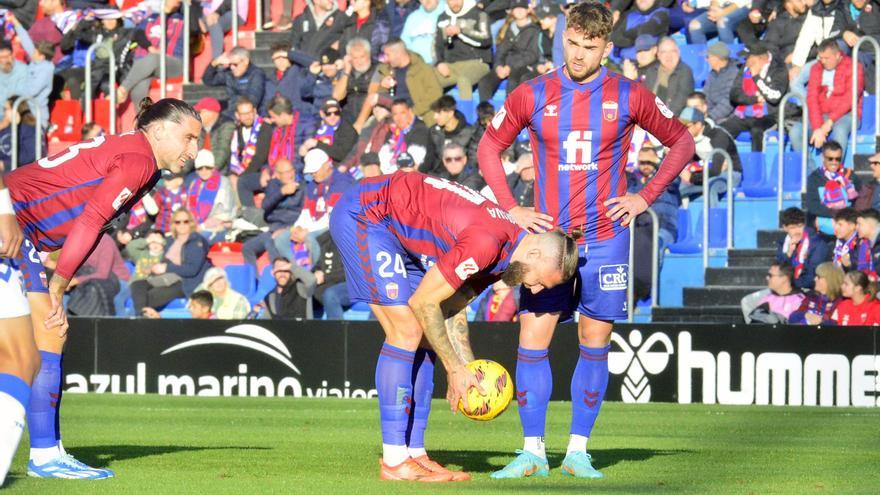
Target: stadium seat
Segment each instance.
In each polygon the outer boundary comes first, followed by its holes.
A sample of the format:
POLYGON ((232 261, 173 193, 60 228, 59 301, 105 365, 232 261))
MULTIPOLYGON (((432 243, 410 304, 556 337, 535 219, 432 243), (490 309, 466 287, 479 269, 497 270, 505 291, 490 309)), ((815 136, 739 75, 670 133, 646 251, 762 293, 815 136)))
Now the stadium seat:
POLYGON ((789 151, 784 153, 783 174, 783 192, 793 192, 800 191, 801 187, 802 173, 802 153, 795 151, 789 151))
POLYGON ((688 65, 692 70, 696 88, 702 88, 709 74, 710 70, 707 59, 707 45, 703 44, 691 44, 680 47, 681 55, 681 61, 688 65))
POLYGON ((224 268, 229 280, 230 287, 234 290, 240 293, 250 300, 253 296, 256 290, 256 272, 254 266, 249 264, 227 264, 224 268))
POLYGON ((764 153, 758 152, 749 152, 740 154, 743 170, 743 179, 740 188, 747 197, 770 197, 776 195, 775 186, 775 178, 776 166, 772 167, 772 173, 766 173, 764 163, 764 153))
POLYGON ((860 122, 860 126, 858 130, 858 134, 861 135, 873 136, 877 130, 877 126, 875 110, 876 95, 866 95, 863 97, 862 108, 862 112, 860 122))
MULTIPOLYGON (((710 208, 709 215, 710 215, 709 232, 709 248, 726 248, 727 210, 723 207, 717 207, 715 208, 710 208)), ((702 229, 702 223, 698 221, 697 228, 702 229)), ((701 232, 695 236, 699 239, 701 236, 701 232)))
POLYGON ((473 100, 469 100, 460 99, 456 100, 456 109, 463 114, 468 125, 474 125, 476 118, 476 109, 477 103, 473 100))
POLYGON ((249 299, 252 305, 258 304, 260 302, 276 287, 276 282, 273 275, 271 266, 266 265, 263 269, 259 278, 255 292, 253 294, 249 299))
POLYGON ((176 298, 171 301, 162 308, 161 309, 162 311, 167 310, 182 309, 186 309, 188 301, 188 298, 176 298))
POLYGON ((371 311, 368 304, 360 302, 353 305, 349 310, 345 311, 343 316, 344 320, 351 320, 362 321, 369 320, 371 313, 371 311))
POLYGON ((690 214, 687 209, 681 208, 678 211, 678 234, 676 242, 668 246, 670 252, 676 254, 692 254, 700 252, 701 249, 700 240, 693 231, 690 219, 690 214))

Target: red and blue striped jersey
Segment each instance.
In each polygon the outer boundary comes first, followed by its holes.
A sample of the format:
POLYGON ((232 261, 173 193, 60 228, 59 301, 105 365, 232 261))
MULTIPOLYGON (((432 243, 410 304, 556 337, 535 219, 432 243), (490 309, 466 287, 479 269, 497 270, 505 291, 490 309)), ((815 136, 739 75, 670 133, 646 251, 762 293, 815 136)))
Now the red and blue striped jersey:
POLYGON ((111 219, 131 208, 159 180, 159 170, 151 147, 144 133, 133 131, 122 135, 103 137, 77 144, 60 153, 19 168, 6 175, 4 179, 9 190, 18 221, 26 237, 41 251, 54 251, 64 246, 56 271, 62 277, 70 279, 98 242, 100 232, 111 219))
POLYGON ((361 203, 366 221, 385 225, 393 232, 409 255, 426 267, 434 263, 451 286, 457 290, 466 282, 478 292, 498 280, 509 264, 511 255, 527 232, 517 226, 509 214, 475 191, 458 183, 416 172, 398 172, 393 174, 363 179, 359 185, 361 203))
MULTIPOLYGON (((608 210, 604 201, 626 194, 625 166, 632 134, 636 125, 648 131, 669 147, 682 140, 692 139, 684 126, 659 98, 638 83, 603 69, 592 81, 582 84, 571 81, 561 68, 523 83, 509 95, 502 109, 496 114, 481 141, 478 157, 483 176, 506 211, 517 205, 500 168, 499 154, 512 144, 522 129, 528 128, 536 174, 534 193, 535 210, 552 215, 557 226, 568 232, 582 228, 586 243, 610 239, 624 230, 619 221, 615 222, 605 216, 608 210)), ((641 194, 650 205, 680 172, 684 162, 662 167, 641 194)))

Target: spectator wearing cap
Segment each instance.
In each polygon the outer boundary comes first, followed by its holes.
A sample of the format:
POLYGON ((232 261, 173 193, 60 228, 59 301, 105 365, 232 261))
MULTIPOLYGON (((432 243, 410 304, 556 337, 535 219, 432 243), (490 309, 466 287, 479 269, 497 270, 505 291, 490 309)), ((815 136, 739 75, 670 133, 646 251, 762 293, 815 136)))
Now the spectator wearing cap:
POLYGON ((336 49, 328 48, 323 50, 316 60, 311 63, 305 76, 302 80, 300 86, 303 98, 312 101, 312 108, 311 113, 314 118, 319 118, 319 111, 325 101, 333 98, 333 94, 341 91, 345 84, 341 79, 341 69, 344 65, 341 54, 336 49))
POLYGON ((788 90, 788 79, 785 66, 774 58, 765 44, 759 43, 749 47, 744 66, 740 68, 730 92, 730 100, 734 107, 734 114, 721 124, 735 139, 741 132, 749 132, 751 137, 751 151, 761 151, 763 147, 763 137, 765 131, 776 124, 782 97, 788 90))
POLYGON ((651 35, 643 34, 638 37, 634 43, 635 55, 635 64, 632 60, 624 59, 622 68, 624 76, 633 80, 640 81, 644 81, 648 72, 658 65, 657 56, 658 50, 657 39, 651 35))
POLYGON ((225 0, 206 0, 201 2, 203 13, 202 21, 205 29, 208 33, 210 38, 211 51, 212 59, 216 59, 222 55, 224 51, 224 35, 232 30, 233 16, 237 15, 239 25, 243 25, 248 16, 248 2, 237 2, 237 12, 232 12, 232 2, 225 0))
POLYGON ((276 286, 265 297, 261 305, 265 308, 270 319, 306 319, 310 304, 309 300, 315 287, 315 277, 310 271, 295 264, 285 257, 279 257, 273 260, 272 273, 276 286))
POLYGON ((213 167, 222 174, 226 174, 228 170, 231 150, 230 146, 236 126, 234 121, 221 113, 221 105, 217 99, 210 97, 204 97, 198 101, 193 108, 199 113, 202 123, 202 128, 199 141, 199 148, 210 151, 213 155, 213 167))
MULTIPOLYGON (((28 84, 27 77, 28 70, 25 64, 16 60, 13 56, 12 46, 6 40, 0 40, 0 102, 6 102, 10 96, 22 94, 28 84)), ((0 118, 2 118, 6 109, 0 109, 0 118)))
POLYGON ((293 19, 290 43, 292 47, 315 57, 319 56, 323 50, 331 47, 339 41, 347 24, 347 18, 344 12, 340 11, 335 0, 311 0, 304 11, 293 19))
POLYGON ((463 114, 456 109, 456 102, 450 95, 444 95, 432 104, 435 124, 430 130, 434 150, 441 150, 450 143, 456 143, 464 149, 467 155, 467 161, 474 165, 476 157, 476 149, 478 142, 474 140, 474 127, 468 125, 463 114))
POLYGON ((447 0, 444 11, 438 19, 434 45, 436 62, 435 71, 442 87, 457 86, 460 98, 464 100, 472 99, 473 86, 490 71, 492 41, 488 15, 472 0, 447 0))
POLYGON ((692 70, 687 64, 681 63, 680 50, 673 38, 665 37, 658 42, 657 52, 658 64, 648 67, 645 72, 644 83, 647 88, 664 101, 671 111, 677 114, 685 108, 687 96, 694 90, 694 79, 692 70))
POLYGON ((610 37, 621 58, 634 59, 636 54, 635 41, 639 35, 646 34, 659 38, 666 35, 669 29, 669 14, 668 9, 662 6, 655 0, 634 0, 630 8, 622 12, 620 17, 611 33, 610 37))
POLYGON ((697 44, 706 44, 710 36, 717 34, 719 39, 727 43, 734 43, 736 39, 736 29, 740 22, 747 18, 753 0, 723 0, 718 2, 713 2, 707 11, 690 21, 688 25, 688 32, 691 42, 697 44))
POLYGON ((385 142, 378 151, 384 169, 392 170, 397 161, 398 155, 405 152, 413 158, 416 168, 425 173, 436 175, 442 171, 442 164, 436 162, 433 156, 435 152, 429 128, 419 118, 415 116, 408 102, 402 99, 396 99, 391 107, 391 124, 385 138, 385 142))
POLYGON ((708 111, 705 115, 717 125, 722 123, 733 115, 735 109, 731 103, 731 91, 739 73, 738 67, 730 59, 730 52, 728 46, 723 42, 719 41, 709 46, 707 52, 707 58, 710 69, 711 69, 703 89, 705 95, 708 111))
MULTIPOLYGON (((807 91, 808 124, 810 128, 808 144, 820 149, 826 141, 832 140, 838 143, 843 149, 845 157, 849 142, 852 119, 860 120, 864 87, 864 75, 862 66, 857 63, 857 81, 852 81, 853 60, 842 52, 837 42, 833 38, 820 43, 818 61, 810 70, 807 91), (856 109, 852 109, 852 93, 854 86, 858 97, 856 109)), ((799 149, 802 144, 802 124, 798 120, 791 129, 791 139, 795 148, 799 149)))
POLYGON ((564 29, 564 18, 558 5, 546 2, 539 5, 535 8, 535 14, 539 20, 541 31, 540 41, 539 46, 541 55, 541 59, 536 67, 537 73, 543 74, 552 70, 556 67, 554 48, 554 42, 557 31, 561 33, 564 29), (562 20, 560 24, 560 17, 562 20))
POLYGON ((400 34, 400 38, 409 50, 420 55, 425 62, 430 65, 435 64, 433 48, 438 18, 445 8, 445 0, 421 0, 419 8, 413 12, 407 17, 400 34))
POLYGON ((871 171, 871 178, 862 185, 858 191, 858 197, 853 205, 856 210, 861 211, 871 208, 876 210, 880 210, 880 153, 876 153, 866 158, 871 171))
MULTIPOLYGON (((712 153, 716 149, 721 149, 727 151, 733 161, 733 187, 739 186, 742 175, 742 167, 736 146, 729 134, 720 128, 710 128, 705 125, 705 118, 701 111, 688 107, 680 113, 679 120, 685 125, 695 141, 695 155, 692 160, 704 163, 708 162, 710 206, 715 208, 720 202, 721 197, 727 192, 727 170, 731 165, 720 154, 712 153)), ((682 183, 680 190, 681 197, 687 197, 692 199, 701 195, 703 190, 702 185, 706 172, 705 168, 698 172, 692 172, 689 167, 684 169, 681 175, 682 183)))
POLYGON ((240 320, 246 318, 251 309, 251 305, 245 296, 231 288, 227 275, 223 268, 212 267, 205 274, 202 283, 196 288, 196 292, 201 290, 205 290, 210 292, 213 298, 213 305, 211 311, 217 320, 240 320))
POLYGON ((268 108, 269 117, 260 127, 254 157, 236 183, 236 189, 242 206, 255 207, 253 195, 265 189, 276 172, 277 163, 283 160, 289 160, 295 164, 299 163, 296 151, 314 133, 315 125, 311 118, 294 109, 290 101, 285 97, 277 95, 270 102, 268 108))
POLYGON ((274 241, 291 227, 302 212, 304 196, 303 189, 297 179, 297 174, 292 162, 287 159, 281 159, 276 163, 274 177, 269 180, 265 188, 265 196, 262 203, 262 219, 257 218, 249 212, 243 212, 243 217, 256 225, 268 225, 268 231, 251 238, 244 242, 242 252, 246 262, 256 266, 257 258, 264 252, 268 252, 271 260, 281 255, 276 248, 274 241))
POLYGON ((485 101, 491 99, 501 82, 507 79, 508 83, 507 90, 508 94, 522 82, 535 76, 537 66, 542 60, 542 55, 540 51, 540 42, 541 32, 538 20, 531 12, 528 0, 516 0, 511 4, 508 16, 498 32, 496 40, 496 50, 494 60, 494 68, 485 75, 479 82, 480 99, 485 101))
POLYGON ((337 164, 341 164, 357 143, 358 135, 350 123, 345 121, 341 115, 341 107, 338 101, 334 99, 327 99, 320 109, 321 122, 316 132, 299 147, 299 155, 304 158, 309 150, 316 148, 323 150, 337 164))
MULTIPOLYGON (((433 113, 430 108, 431 104, 443 95, 443 90, 434 73, 434 69, 425 63, 419 55, 406 49, 405 43, 398 39, 392 39, 382 48, 387 62, 380 64, 371 81, 366 102, 370 109, 380 100, 375 95, 388 97, 392 99, 405 99, 409 101, 414 113, 429 125, 433 125, 433 113)), ((358 121, 354 123, 355 130, 361 131, 366 121, 366 113, 362 111, 358 121)))
MULTIPOLYGON (((379 103, 372 107, 372 118, 368 119, 368 123, 358 135, 358 141, 348 156, 339 167, 342 170, 352 171, 356 169, 361 162, 362 156, 366 153, 376 153, 384 143, 391 124, 390 115, 391 100, 386 97, 379 97, 375 95, 378 99, 379 103)), ((352 172, 354 173, 357 178, 357 172, 352 172)))
MULTIPOLYGON (((302 210, 290 232, 290 238, 295 240, 300 239, 308 245, 312 254, 317 257, 316 237, 328 230, 330 214, 344 192, 354 185, 354 181, 350 174, 338 171, 330 158, 323 150, 313 149, 306 156, 303 172, 306 180, 305 191, 305 197, 302 210)), ((279 237, 283 241, 285 237, 279 237)))
MULTIPOLYGON (((144 33, 149 43, 146 48, 142 42, 134 51, 134 62, 117 89, 117 104, 123 104, 130 96, 136 106, 148 94, 152 79, 160 76, 161 15, 157 10, 140 22, 136 28, 144 33)), ((179 77, 182 73, 183 43, 186 38, 183 34, 184 29, 189 30, 191 40, 200 35, 199 20, 201 16, 201 5, 194 2, 190 12, 189 25, 185 25, 182 7, 182 0, 170 0, 163 3, 165 15, 167 39, 165 59, 167 77, 179 77)))
POLYGON ((385 13, 385 0, 354 0, 350 5, 352 10, 340 40, 339 47, 343 48, 354 38, 362 38, 370 42, 371 47, 375 47, 374 52, 370 53, 371 57, 377 59, 381 48, 388 40, 390 36, 391 24, 390 16, 385 13))
POLYGON ((806 216, 803 210, 792 206, 781 213, 780 217, 782 228, 786 235, 783 239, 777 242, 776 260, 790 264, 794 269, 794 284, 797 288, 806 290, 814 287, 816 272, 817 267, 828 258, 828 247, 826 242, 822 239, 814 228, 806 226, 806 216))
POLYGON ((198 152, 195 161, 195 177, 190 184, 187 190, 187 207, 193 214, 198 225, 198 231, 211 243, 222 239, 226 229, 235 216, 236 204, 235 194, 228 178, 222 175, 215 166, 214 155, 210 151, 203 149, 198 152))
POLYGON ((809 8, 805 0, 783 0, 782 9, 775 18, 767 23, 767 28, 763 40, 770 50, 773 57, 783 62, 788 66, 792 64, 794 48, 807 16, 809 8))
MULTIPOLYGON (((231 102, 242 96, 247 97, 254 105, 258 109, 263 101, 266 83, 266 76, 264 71, 251 62, 250 53, 246 48, 236 46, 227 54, 214 59, 204 73, 203 82, 210 86, 225 86, 227 95, 226 101, 231 102)), ((234 110, 227 108, 226 114, 231 117, 234 110)))
POLYGON ((333 98, 341 103, 342 111, 342 118, 349 123, 355 123, 360 117, 362 112, 369 115, 369 109, 365 104, 368 94, 370 83, 377 67, 371 60, 371 43, 365 39, 356 37, 348 41, 345 47, 346 54, 343 58, 343 68, 340 72, 338 85, 334 85, 333 98))

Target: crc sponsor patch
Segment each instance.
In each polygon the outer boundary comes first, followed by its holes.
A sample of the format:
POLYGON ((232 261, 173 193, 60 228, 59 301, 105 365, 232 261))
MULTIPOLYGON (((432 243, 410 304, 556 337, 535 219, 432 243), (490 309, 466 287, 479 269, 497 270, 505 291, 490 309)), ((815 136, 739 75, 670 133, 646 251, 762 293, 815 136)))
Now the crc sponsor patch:
POLYGON ((617 264, 615 265, 606 265, 600 266, 599 273, 599 281, 600 289, 604 291, 611 291, 626 290, 628 281, 628 264, 617 264))

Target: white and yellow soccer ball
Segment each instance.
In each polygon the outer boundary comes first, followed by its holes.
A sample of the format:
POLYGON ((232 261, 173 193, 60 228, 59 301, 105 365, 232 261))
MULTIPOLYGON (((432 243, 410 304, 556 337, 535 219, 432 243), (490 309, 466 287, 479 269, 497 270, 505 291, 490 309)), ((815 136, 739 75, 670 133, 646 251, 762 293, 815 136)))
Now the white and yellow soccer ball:
POLYGON ((473 387, 468 390, 468 402, 470 409, 466 410, 460 400, 457 408, 468 418, 479 421, 490 421, 505 411, 513 396, 514 387, 511 376, 503 366, 496 362, 489 360, 480 359, 471 362, 466 365, 469 371, 475 374, 486 395, 480 395, 479 391, 473 387))

